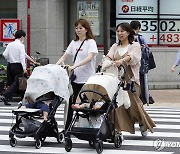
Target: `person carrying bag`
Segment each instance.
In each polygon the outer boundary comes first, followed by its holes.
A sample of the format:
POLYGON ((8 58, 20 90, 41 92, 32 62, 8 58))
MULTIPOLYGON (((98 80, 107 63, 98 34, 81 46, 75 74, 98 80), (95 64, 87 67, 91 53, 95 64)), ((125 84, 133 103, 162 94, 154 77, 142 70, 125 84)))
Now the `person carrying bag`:
MULTIPOLYGON (((143 63, 141 59, 141 67, 147 67, 146 66, 148 67, 148 71, 149 70, 156 68, 156 65, 153 54, 149 49, 148 47, 147 49, 146 45, 145 47, 142 47, 142 49, 141 48, 142 52, 142 59, 143 59, 146 61, 144 62, 143 63)), ((137 36, 138 38, 138 42, 141 44, 139 45, 144 46, 143 42, 142 44, 141 36, 143 36, 138 34, 137 36)), ((142 69, 142 68, 139 70, 141 71, 142 69)))
MULTIPOLYGON (((77 56, 77 55, 83 44, 85 40, 81 43, 81 44, 76 53, 73 61, 73 65, 75 63, 77 56)), ((76 78, 76 75, 74 74, 74 70, 69 77, 69 79, 72 83, 76 78)))
POLYGON ((140 98, 143 103, 144 104, 148 104, 146 105, 153 104, 155 102, 149 91, 148 82, 148 71, 151 69, 155 68, 156 66, 152 52, 150 52, 149 48, 143 36, 139 34, 141 27, 141 23, 138 21, 131 21, 131 23, 130 24, 134 31, 136 35, 135 39, 141 46, 141 55, 142 53, 141 62, 140 70, 139 74, 140 78, 141 93, 140 98))
POLYGON ((68 112, 65 116, 66 121, 65 124, 65 130, 67 129, 72 119, 73 113, 72 104, 75 104, 79 93, 82 87, 87 81, 91 76, 95 75, 96 59, 96 57, 98 53, 97 45, 95 41, 95 38, 92 32, 92 30, 87 20, 85 19, 79 18, 75 23, 75 39, 71 41, 71 42, 68 46, 66 51, 62 57, 60 58, 56 64, 63 64, 67 57, 70 56, 74 57, 73 64, 73 65, 68 67, 69 72, 75 72, 70 75, 70 79, 73 91, 73 94, 71 98, 70 96, 68 108, 68 112), (66 118, 67 115, 67 120, 66 118))

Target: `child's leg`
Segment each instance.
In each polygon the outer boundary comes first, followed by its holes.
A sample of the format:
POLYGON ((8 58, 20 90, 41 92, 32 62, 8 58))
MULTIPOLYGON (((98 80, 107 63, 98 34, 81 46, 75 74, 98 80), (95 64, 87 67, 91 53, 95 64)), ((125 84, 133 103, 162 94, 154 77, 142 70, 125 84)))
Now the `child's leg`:
POLYGON ((103 101, 99 101, 98 103, 97 101, 93 107, 94 110, 100 109, 105 102, 103 101))
POLYGON ((18 109, 26 109, 26 107, 27 106, 23 105, 18 109))
POLYGON ((90 104, 88 103, 84 103, 80 105, 78 104, 72 104, 72 109, 79 109, 84 108, 88 108, 90 104))
POLYGON ((35 108, 34 105, 35 104, 25 104, 27 105, 23 105, 19 108, 22 109, 31 108, 35 108))
POLYGON ((45 103, 41 101, 36 103, 36 107, 42 110, 43 112, 43 116, 44 120, 48 120, 48 116, 49 110, 50 110, 48 105, 45 103))
POLYGON ((46 122, 48 119, 48 112, 43 111, 45 112, 43 112, 43 117, 46 122))

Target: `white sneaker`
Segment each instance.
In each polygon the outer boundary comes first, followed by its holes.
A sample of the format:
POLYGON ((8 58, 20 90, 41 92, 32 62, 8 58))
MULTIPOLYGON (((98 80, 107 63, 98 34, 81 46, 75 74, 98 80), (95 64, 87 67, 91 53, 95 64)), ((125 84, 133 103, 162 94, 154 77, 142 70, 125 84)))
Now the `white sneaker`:
POLYGON ((121 135, 121 141, 124 141, 124 138, 121 132, 120 137, 121 135))
POLYGON ((148 134, 148 130, 145 131, 144 128, 144 126, 140 126, 140 129, 139 130, 141 131, 141 135, 144 137, 146 137, 148 134))

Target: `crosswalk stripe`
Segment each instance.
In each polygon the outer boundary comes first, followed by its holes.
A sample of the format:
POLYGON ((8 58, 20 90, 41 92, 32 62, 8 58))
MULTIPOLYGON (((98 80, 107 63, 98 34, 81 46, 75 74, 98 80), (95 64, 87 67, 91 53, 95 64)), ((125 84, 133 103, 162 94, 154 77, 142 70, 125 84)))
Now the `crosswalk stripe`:
MULTIPOLYGON (((53 154, 58 154, 61 152, 59 151, 66 153, 66 152, 63 147, 41 147, 41 149, 34 149, 34 147, 24 146, 10 147, 6 145, 0 145, 0 151, 9 151, 14 152, 14 151, 18 152, 22 152, 37 153, 35 154, 40 153, 46 153, 44 154, 52 153, 53 150, 53 154)), ((120 154, 118 153, 125 154, 144 154, 144 151, 132 151, 128 150, 114 149, 105 149, 103 152, 103 154, 115 153, 120 154)), ((94 149, 88 148, 90 149, 84 148, 72 148, 71 153, 74 154, 84 153, 89 154, 96 153, 94 149)), ((174 152, 162 152, 152 151, 148 152, 148 151, 145 153, 150 154, 171 154, 174 152)))
POLYGON ((180 114, 180 112, 168 111, 159 111, 155 110, 157 111, 152 110, 151 111, 147 111, 148 114, 170 114, 175 115, 173 114, 178 115, 180 114))
MULTIPOLYGON (((165 129, 173 129, 171 130, 176 129, 180 130, 178 129, 180 129, 180 125, 176 124, 178 125, 173 124, 175 125, 172 125, 168 124, 170 125, 162 124, 156 124, 156 127, 154 128, 165 129)), ((138 128, 139 128, 139 124, 135 124, 135 127, 138 128)))
MULTIPOLYGON (((5 113, 11 113, 12 115, 12 110, 5 110, 1 109, 0 111, 2 114, 5 113)), ((62 114, 65 112, 61 110, 56 111, 57 114, 61 113, 62 114)), ((17 109, 17 108, 16 107, 16 109, 17 109)))
MULTIPOLYGON (((134 142, 134 140, 125 140, 122 145, 122 146, 125 145, 123 146, 127 145, 136 146, 140 146, 144 145, 143 146, 151 147, 153 146, 153 142, 155 141, 139 140, 137 141, 139 142, 134 142)), ((79 145, 83 144, 87 144, 88 146, 88 142, 87 141, 85 142, 81 140, 75 139, 77 138, 72 138, 72 143, 81 144, 79 145)), ((118 151, 120 152, 125 150, 117 149, 116 148, 115 150, 114 145, 115 144, 111 143, 104 142, 104 149, 108 143, 109 144, 112 145, 112 149, 111 149, 112 151, 110 152, 115 151, 119 150, 118 151)), ((19 148, 20 147, 24 147, 22 148, 30 149, 28 148, 32 149, 32 147, 23 146, 19 146, 17 142, 17 146, 13 149, 16 149, 17 152, 17 148, 20 153, 19 148)), ((33 142, 31 141, 36 142, 31 138, 28 137, 26 138, 21 139, 21 141, 28 141, 33 142)), ((47 147, 42 146, 41 149, 42 151, 45 147, 46 149, 46 150, 50 148, 51 148, 52 151, 53 149, 53 153, 55 152, 53 147, 47 147)), ((49 140, 47 138, 47 142, 58 142, 54 140, 55 141, 49 140)), ((79 148, 84 148, 80 146, 79 146, 79 148)), ((73 148, 72 153, 74 149, 75 149, 77 148, 73 148)), ((62 149, 64 148, 61 148, 58 150, 62 149)), ((37 151, 35 150, 37 153, 38 151, 37 149, 37 151)), ((5 140, 4 138, 6 137, 4 137, 3 140, 5 140)), ((65 145, 60 145, 63 146, 65 145)), ((106 151, 107 153, 107 148, 106 151)), ((138 152, 140 151, 135 151, 138 152)), ((49 151, 45 151, 47 152, 49 151)))
MULTIPOLYGON (((156 127, 154 128, 163 129, 168 129, 175 130, 173 129, 177 130, 175 129, 179 130, 180 128, 180 126, 178 125, 170 125, 160 124, 156 124, 156 127)), ((9 131, 11 127, 12 126, 0 126, 0 131, 9 131)), ((137 128, 139 128, 139 124, 135 124, 135 128, 139 129, 137 128)), ((59 125, 59 127, 62 126, 63 128, 63 125, 59 125)))
POLYGON ((175 112, 180 112, 180 109, 170 108, 164 108, 150 107, 144 107, 146 111, 166 111, 170 112, 168 111, 172 112, 170 111, 175 112))
MULTIPOLYGON (((180 115, 176 114, 171 115, 169 114, 166 115, 162 114, 164 115, 160 114, 150 114, 149 113, 150 117, 154 117, 165 118, 176 118, 180 115)), ((57 112, 55 116, 57 118, 63 118, 64 117, 63 112, 57 112)), ((12 116, 10 117, 15 116, 13 113, 0 113, 0 117, 3 116, 12 116)))
POLYGON ((169 115, 156 114, 150 114, 150 117, 155 117, 168 118, 174 118, 172 117, 176 118, 180 115, 176 114, 172 115, 167 114, 169 115))
MULTIPOLYGON (((15 122, 15 119, 0 119, 0 123, 7 123, 11 124, 11 123, 15 122)), ((57 121, 58 125, 63 125, 65 123, 62 121, 57 121)), ((41 122, 44 120, 41 120, 43 119, 39 120, 41 122)))
MULTIPOLYGON (((15 118, 15 115, 11 113, 0 113, 0 117, 4 116, 5 117, 10 117, 14 116, 15 118)), ((55 117, 58 118, 63 118, 65 116, 62 114, 56 114, 55 117)))
MULTIPOLYGON (((114 153, 129 154, 142 154, 146 153, 157 154, 169 154, 173 153, 172 148, 169 152, 161 151, 157 151, 153 148, 153 144, 156 139, 162 138, 166 140, 166 138, 171 139, 169 138, 173 138, 177 141, 180 136, 180 132, 178 132, 180 126, 180 119, 178 119, 180 114, 180 110, 177 109, 152 107, 145 107, 146 111, 155 122, 157 126, 154 133, 149 133, 147 138, 143 138, 139 130, 139 125, 135 124, 136 131, 134 135, 127 132, 122 132, 125 140, 123 141, 122 146, 131 146, 135 148, 135 150, 122 150, 121 148, 117 149, 113 146, 115 145, 111 143, 104 142, 104 149, 103 154, 108 154, 112 152, 114 153), (145 147, 150 147, 152 148, 147 148, 141 151, 142 144, 145 147), (106 145, 111 145, 113 147, 109 149, 110 146, 106 150, 106 145)), ((63 144, 57 146, 52 143, 58 144, 56 138, 52 137, 47 137, 46 141, 53 144, 54 146, 52 146, 49 143, 45 148, 45 144, 39 149, 35 149, 34 144, 30 144, 30 146, 24 145, 26 146, 22 146, 25 141, 31 142, 35 142, 33 137, 27 137, 25 138, 16 138, 18 142, 22 142, 19 146, 17 142, 17 146, 13 148, 9 145, 0 145, 0 153, 4 151, 5 152, 16 152, 39 153, 44 153, 48 154, 53 153, 66 153, 65 149, 63 144)), ((15 122, 15 115, 12 114, 12 110, 17 108, 17 106, 13 107, 8 107, 4 106, 0 108, 0 131, 7 132, 6 135, 0 135, 0 141, 8 141, 9 137, 8 132, 12 126, 1 126, 3 124, 10 125, 15 122), (3 117, 10 118, 8 119, 3 119, 3 117)), ((73 144, 77 145, 71 149, 71 153, 84 153, 89 154, 96 153, 95 149, 88 148, 88 141, 80 140, 76 138, 72 138, 73 144), (83 145, 87 144, 87 146, 83 145)), ((57 121, 60 132, 64 125, 63 119, 64 107, 65 106, 61 106, 57 109, 55 117, 57 121)))
MULTIPOLYGON (((153 109, 155 110, 148 109, 150 110, 146 110, 148 114, 152 114, 150 115, 157 114, 166 114, 171 115, 171 114, 175 116, 179 115, 180 114, 180 110, 179 112, 176 112, 172 110, 166 110, 166 111, 161 109, 159 110, 153 109)), ((17 107, 9 108, 4 108, 4 109, 0 107, 0 113, 3 113, 1 114, 6 113, 12 113, 12 109, 13 110, 17 109, 17 107)), ((58 108, 56 112, 56 114, 63 114, 64 112, 64 108, 58 108)))
MULTIPOLYGON (((180 122, 180 119, 174 119, 170 118, 166 119, 165 117, 165 119, 161 118, 153 118, 152 116, 153 121, 158 122, 168 122, 166 121, 171 122, 180 122)), ((176 118, 177 118, 177 117, 176 116, 176 118)))
MULTIPOLYGON (((125 140, 123 141, 122 145, 127 145, 138 146, 142 146, 142 145, 144 146, 153 147, 154 139, 153 141, 151 140, 146 139, 142 137, 137 140, 136 139, 136 143, 135 140, 129 140, 131 139, 126 140, 126 135, 124 135, 125 140)), ((17 140, 17 144, 18 146, 18 142, 28 142, 26 141, 31 142, 35 142, 35 140, 31 137, 28 137, 24 138, 16 138, 17 140)), ((88 144, 88 141, 80 140, 76 138, 72 137, 71 140, 72 138, 72 143, 76 143, 77 145, 77 143, 82 144, 88 144)), ((56 138, 50 137, 52 138, 47 138, 45 142, 56 143, 57 143, 57 142, 56 138)), ((1 140, 6 141, 10 140, 9 139, 9 136, 7 135, 0 135, 1 139, 1 140)), ((114 143, 103 142, 103 144, 108 145, 114 145, 114 143)))
MULTIPOLYGON (((4 107, 0 106, 0 110, 14 110, 18 108, 18 106, 7 106, 9 107, 3 106, 4 107)), ((64 110, 64 106, 62 105, 61 105, 56 109, 59 110, 64 110)))
MULTIPOLYGON (((149 131, 148 136, 149 137, 166 137, 179 138, 180 137, 180 133, 166 132, 161 132, 155 131, 154 133, 150 133, 149 131)), ((140 131, 136 131, 136 133, 135 134, 131 134, 127 132, 123 132, 123 135, 140 136, 141 136, 141 135, 140 131)))
MULTIPOLYGON (((149 137, 168 137, 179 138, 180 137, 180 133, 174 132, 165 132, 155 131, 154 133, 150 133, 149 131, 148 136, 149 137)), ((123 135, 140 136, 141 136, 141 134, 139 130, 134 133, 136 134, 131 134, 127 132, 122 132, 123 135)), ((1 136, 2 137, 5 135, 0 135, 0 137, 2 140, 1 136)))
MULTIPOLYGON (((171 118, 167 119, 157 118, 153 118, 152 117, 153 121, 158 122, 168 122, 166 121, 171 122, 180 122, 180 119, 169 119, 171 118)), ((13 119, 0 119, 0 123, 12 123, 13 119)), ((64 123, 61 121, 57 121, 58 125, 62 125, 64 123)), ((14 118, 14 120, 15 120, 15 119, 14 118)))

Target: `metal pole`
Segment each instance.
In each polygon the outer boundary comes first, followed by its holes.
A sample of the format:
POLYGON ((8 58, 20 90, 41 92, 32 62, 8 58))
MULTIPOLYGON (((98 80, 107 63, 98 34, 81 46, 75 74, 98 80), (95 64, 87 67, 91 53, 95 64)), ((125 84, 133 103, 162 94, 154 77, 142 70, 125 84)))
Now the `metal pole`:
MULTIPOLYGON (((30 17, 30 0, 27 0, 27 53, 30 57, 30 20, 31 22, 30 17)), ((30 63, 28 60, 27 64, 27 68, 30 68, 30 63)), ((28 75, 31 75, 29 73, 31 72, 28 71, 28 75)))
POLYGON ((108 52, 110 45, 110 0, 103 0, 103 22, 104 28, 103 26, 104 38, 104 54, 106 55, 108 52))

